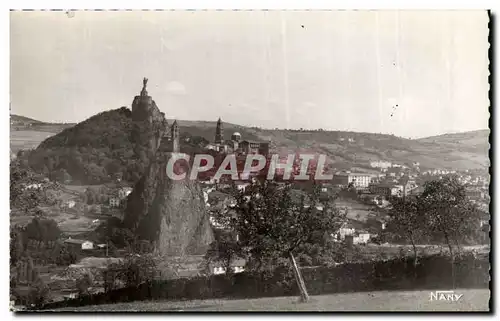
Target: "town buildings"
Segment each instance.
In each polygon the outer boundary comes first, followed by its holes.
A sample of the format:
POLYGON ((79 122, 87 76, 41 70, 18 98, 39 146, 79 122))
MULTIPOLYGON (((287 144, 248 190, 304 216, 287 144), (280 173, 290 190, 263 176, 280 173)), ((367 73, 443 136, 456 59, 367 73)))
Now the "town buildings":
POLYGON ((337 172, 333 178, 334 184, 348 186, 352 183, 355 188, 358 189, 368 188, 370 184, 375 177, 373 174, 363 173, 340 172, 337 172))
POLYGON ((371 161, 370 163, 370 167, 375 168, 383 169, 387 169, 391 167, 392 167, 392 163, 387 161, 371 161))
POLYGON ((248 155, 249 154, 261 154, 267 156, 269 152, 270 147, 268 142, 261 142, 246 140, 242 140, 242 135, 238 132, 234 132, 231 136, 231 140, 224 140, 224 134, 223 123, 220 117, 217 122, 214 142, 206 146, 207 149, 213 150, 222 153, 231 153, 248 155))

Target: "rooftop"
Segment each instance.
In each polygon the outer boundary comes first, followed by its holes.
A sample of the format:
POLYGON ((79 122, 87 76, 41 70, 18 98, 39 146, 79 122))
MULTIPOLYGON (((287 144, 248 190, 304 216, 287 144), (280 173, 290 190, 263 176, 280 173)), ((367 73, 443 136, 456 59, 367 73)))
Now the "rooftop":
POLYGON ((82 244, 86 242, 90 242, 92 241, 77 239, 67 239, 63 242, 65 243, 76 244, 82 244))

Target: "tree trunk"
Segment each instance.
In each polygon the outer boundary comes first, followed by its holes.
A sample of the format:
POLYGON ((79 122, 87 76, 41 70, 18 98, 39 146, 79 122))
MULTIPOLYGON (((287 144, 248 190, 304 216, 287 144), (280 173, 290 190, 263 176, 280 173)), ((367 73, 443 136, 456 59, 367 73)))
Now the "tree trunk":
POLYGON ((303 279, 292 252, 289 252, 289 256, 293 269, 296 281, 300 292, 301 298, 301 302, 305 302, 309 301, 309 296, 303 279))
POLYGON ((453 290, 455 287, 455 274, 454 259, 454 255, 452 247, 452 245, 447 234, 445 234, 445 238, 450 252, 451 262, 451 269, 452 285, 453 290))
POLYGON ((415 243, 413 239, 413 236, 410 236, 410 241, 413 249, 414 257, 414 265, 416 268, 418 261, 418 254, 417 249, 415 243))
POLYGON ((414 269, 413 274, 414 272, 414 278, 418 277, 417 276, 417 270, 418 258, 418 254, 417 249, 415 243, 413 239, 413 235, 412 237, 411 235, 410 240, 413 249, 414 257, 414 269))

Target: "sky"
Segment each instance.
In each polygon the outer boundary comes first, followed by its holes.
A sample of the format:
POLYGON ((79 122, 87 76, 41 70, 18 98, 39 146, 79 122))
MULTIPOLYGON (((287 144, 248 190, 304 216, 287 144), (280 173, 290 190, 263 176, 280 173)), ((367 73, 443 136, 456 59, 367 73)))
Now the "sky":
POLYGON ((167 118, 216 121, 219 116, 225 122, 265 128, 317 128, 391 134, 414 138, 488 128, 488 17, 486 11, 163 11, 81 12, 11 12, 10 31, 11 74, 10 83, 11 113, 49 122, 80 122, 100 112, 130 105, 141 89, 143 76, 149 78, 148 91, 167 118))

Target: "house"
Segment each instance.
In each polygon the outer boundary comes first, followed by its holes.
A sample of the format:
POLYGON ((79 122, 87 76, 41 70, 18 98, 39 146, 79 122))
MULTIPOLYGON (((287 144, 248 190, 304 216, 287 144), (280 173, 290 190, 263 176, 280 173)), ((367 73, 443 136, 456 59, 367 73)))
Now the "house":
POLYGON ((43 187, 41 183, 33 183, 25 185, 24 189, 26 190, 33 189, 39 190, 43 187))
POLYGON ((354 234, 353 241, 353 243, 356 244, 367 244, 371 236, 371 234, 366 231, 362 231, 364 230, 357 232, 355 236, 354 234))
POLYGON ((109 202, 109 206, 112 207, 119 207, 120 205, 120 198, 118 197, 110 197, 109 202))
POLYGON ((333 179, 333 183, 345 186, 347 186, 352 183, 353 186, 357 189, 367 188, 375 177, 371 174, 365 173, 338 172, 334 175, 333 179))
POLYGON ((243 152, 243 153, 248 154, 255 154, 268 155, 269 151, 269 143, 259 142, 245 140, 240 143, 240 145, 243 152))
POLYGON ((76 239, 72 239, 70 238, 66 240, 65 239, 64 243, 71 247, 75 249, 84 250, 91 250, 95 247, 94 246, 93 242, 85 240, 76 239))
POLYGON ((387 161, 371 161, 370 163, 370 167, 374 168, 387 169, 391 167, 392 165, 392 163, 387 161))
POLYGON ((249 182, 241 181, 235 181, 235 185, 239 192, 240 191, 245 191, 243 190, 247 189, 245 188, 251 184, 249 182))
POLYGON ((400 195, 403 191, 404 189, 402 185, 398 185, 385 183, 380 183, 382 184, 374 184, 370 186, 370 191, 374 194, 385 196, 385 197, 394 196, 400 195))
MULTIPOLYGON (((243 259, 234 259, 230 264, 230 266, 234 273, 239 273, 244 272, 246 263, 247 262, 243 259)), ((213 263, 209 265, 210 273, 216 275, 221 274, 225 274, 226 272, 226 268, 220 263, 213 263)))
POLYGON ((120 189, 119 189, 118 193, 118 197, 121 201, 122 200, 128 197, 128 196, 132 191, 133 189, 129 187, 124 187, 120 189))
POLYGON ((61 205, 61 208, 70 209, 75 207, 76 203, 74 200, 65 200, 67 201, 63 201, 61 205))
POLYGON ((484 194, 481 190, 469 188, 466 190, 466 194, 469 199, 478 200, 484 199, 484 194))

